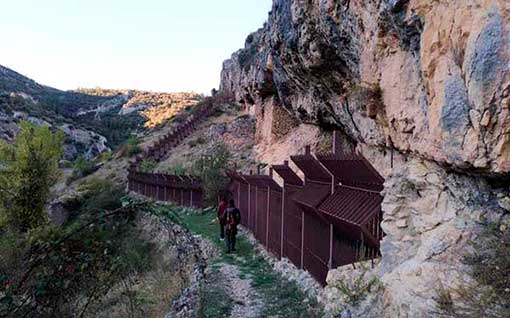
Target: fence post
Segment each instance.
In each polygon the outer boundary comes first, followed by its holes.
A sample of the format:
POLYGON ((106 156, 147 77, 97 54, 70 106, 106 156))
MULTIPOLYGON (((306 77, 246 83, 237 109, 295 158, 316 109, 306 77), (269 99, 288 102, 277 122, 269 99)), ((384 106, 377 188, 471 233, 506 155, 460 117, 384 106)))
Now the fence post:
POLYGON ((285 211, 285 206, 286 190, 285 181, 282 188, 282 196, 281 215, 281 228, 280 247, 280 258, 283 258, 284 256, 284 223, 285 217, 284 219, 285 211))
POLYGON ((258 235, 258 188, 259 187, 255 186, 255 231, 257 237, 258 235))
POLYGON ((269 247, 269 225, 270 209, 271 191, 270 187, 267 187, 268 194, 267 195, 266 215, 266 231, 265 235, 266 239, 266 249, 270 248, 269 247))
POLYGON ((334 229, 333 224, 330 224, 330 228, 329 243, 329 254, 328 269, 330 269, 331 270, 333 266, 333 245, 334 229))
MULTIPOLYGON (((237 204, 239 207, 241 203, 240 202, 240 198, 241 186, 241 182, 237 181, 237 204)), ((247 224, 246 222, 245 224, 247 224)))
POLYGON ((249 227, 252 232, 253 230, 253 228, 251 228, 251 186, 248 182, 248 220, 247 225, 248 223, 248 229, 249 227))
MULTIPOLYGON (((302 211, 301 216, 302 220, 301 221, 301 256, 300 254, 301 258, 300 262, 301 264, 301 269, 305 268, 304 267, 304 234, 305 232, 304 211, 302 211)), ((310 146, 306 146, 305 149, 305 154, 309 155, 310 153, 310 146)), ((305 175, 303 182, 303 185, 306 185, 307 180, 307 176, 305 175)))
POLYGON ((302 216, 301 239, 301 251, 300 268, 303 269, 304 267, 304 239, 305 227, 304 216, 304 212, 302 212, 301 218, 302 216))

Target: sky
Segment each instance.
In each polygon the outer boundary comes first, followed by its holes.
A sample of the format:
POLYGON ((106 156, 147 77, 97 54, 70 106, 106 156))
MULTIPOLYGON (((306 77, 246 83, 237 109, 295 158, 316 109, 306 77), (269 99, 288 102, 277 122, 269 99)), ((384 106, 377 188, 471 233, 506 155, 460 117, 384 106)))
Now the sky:
POLYGON ((244 45, 245 37, 262 26, 271 7, 271 0, 54 0, 1 0, 0 21, 0 64, 31 78, 42 84, 65 90, 81 87, 96 87, 122 89, 136 89, 165 92, 192 91, 208 94, 211 89, 219 86, 222 62, 244 45))

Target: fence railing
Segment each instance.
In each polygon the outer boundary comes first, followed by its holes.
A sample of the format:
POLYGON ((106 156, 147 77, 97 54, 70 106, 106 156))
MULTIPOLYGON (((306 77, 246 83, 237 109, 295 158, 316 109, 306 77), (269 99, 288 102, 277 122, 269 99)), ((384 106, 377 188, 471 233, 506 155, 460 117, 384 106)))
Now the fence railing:
POLYGON ((339 138, 335 132, 332 154, 312 156, 308 146, 303 155, 292 156, 291 160, 305 174, 302 180, 291 168, 288 163, 271 166, 269 175, 255 174, 246 175, 231 171, 231 191, 235 200, 239 203, 242 219, 241 223, 250 230, 261 243, 278 258, 286 257, 299 267, 308 271, 324 285, 329 269, 363 260, 373 259, 379 256, 379 243, 383 236, 380 224, 382 217, 381 203, 382 199, 380 192, 383 188, 384 178, 359 154, 345 154, 337 146, 339 138), (273 178, 273 170, 284 180, 281 187, 273 178))
MULTIPOLYGON (((286 257, 297 266, 310 272, 320 283, 325 284, 327 274, 330 269, 364 260, 374 259, 380 255, 379 243, 384 234, 380 226, 382 218, 381 202, 384 179, 362 155, 351 152, 343 152, 339 146, 339 135, 335 132, 333 140, 333 149, 331 153, 312 155, 308 146, 302 155, 291 156, 291 160, 303 174, 305 178, 300 178, 289 165, 288 161, 270 168, 269 175, 257 174, 241 174, 235 171, 228 172, 231 179, 230 190, 240 209, 242 222, 268 250, 279 258, 286 257), (281 176, 282 184, 278 184, 273 178, 273 172, 281 176)), ((128 190, 163 201, 173 202, 183 206, 202 207, 203 191, 202 181, 194 176, 143 172, 139 170, 142 160, 149 158, 158 161, 162 159, 196 129, 198 123, 204 120, 213 111, 212 102, 202 104, 192 117, 164 136, 131 162, 128 177, 128 190)))
POLYGON ((206 119, 212 113, 214 106, 213 102, 210 98, 200 105, 196 106, 195 111, 191 117, 180 124, 170 132, 160 138, 139 155, 131 162, 128 169, 128 186, 129 190, 161 201, 173 202, 180 205, 198 208, 202 207, 203 203, 203 196, 202 183, 200 179, 194 176, 188 175, 176 175, 160 173, 149 173, 140 171, 140 166, 143 160, 150 159, 157 161, 162 160, 166 156, 187 137, 195 131, 199 123, 206 119))

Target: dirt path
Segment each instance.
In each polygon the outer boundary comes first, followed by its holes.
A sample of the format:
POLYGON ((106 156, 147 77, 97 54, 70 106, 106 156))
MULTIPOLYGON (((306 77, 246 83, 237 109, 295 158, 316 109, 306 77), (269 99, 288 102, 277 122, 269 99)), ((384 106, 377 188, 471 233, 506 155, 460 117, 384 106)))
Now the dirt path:
POLYGON ((219 240, 219 235, 214 212, 209 211, 204 213, 186 213, 181 216, 182 221, 188 229, 203 239, 208 241, 210 246, 215 250, 214 257, 209 258, 205 274, 205 279, 201 286, 199 318, 316 318, 321 317, 321 308, 315 299, 308 298, 299 288, 296 283, 286 279, 279 274, 257 250, 242 232, 238 237, 236 253, 226 254, 224 243, 219 240))
POLYGON ((237 266, 229 264, 223 264, 220 269, 220 271, 226 281, 229 293, 234 303, 230 317, 231 318, 257 318, 261 317, 261 310, 263 307, 263 300, 260 296, 254 289, 251 284, 251 279, 241 279, 239 269, 237 266))

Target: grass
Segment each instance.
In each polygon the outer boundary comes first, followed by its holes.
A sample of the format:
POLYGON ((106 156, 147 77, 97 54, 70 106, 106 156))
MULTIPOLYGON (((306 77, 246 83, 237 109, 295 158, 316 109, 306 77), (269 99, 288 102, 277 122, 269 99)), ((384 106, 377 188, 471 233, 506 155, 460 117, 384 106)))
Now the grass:
MULTIPOLYGON (((214 243, 222 251, 218 257, 209 262, 213 272, 204 284, 211 286, 216 286, 222 283, 217 281, 220 275, 217 269, 220 265, 225 263, 237 266, 240 272, 240 277, 244 279, 249 278, 252 282, 252 286, 262 298, 264 305, 262 312, 262 317, 291 317, 296 318, 305 317, 309 318, 320 317, 321 312, 315 300, 308 299, 295 283, 289 281, 273 270, 271 265, 258 253, 244 235, 238 235, 238 239, 236 244, 237 252, 233 254, 226 254, 224 244, 218 239, 219 231, 216 221, 216 214, 212 208, 203 213, 198 212, 181 215, 182 222, 193 234, 198 234, 214 243)), ((231 299, 228 295, 218 292, 219 288, 205 288, 203 308, 201 317, 227 317, 233 305, 231 299)))
POLYGON ((210 275, 207 275, 201 289, 201 297, 202 301, 199 313, 199 317, 218 318, 229 317, 233 307, 233 301, 227 293, 225 284, 219 271, 218 266, 213 266, 213 267, 210 275), (214 288, 210 288, 210 286, 214 286, 214 288))

